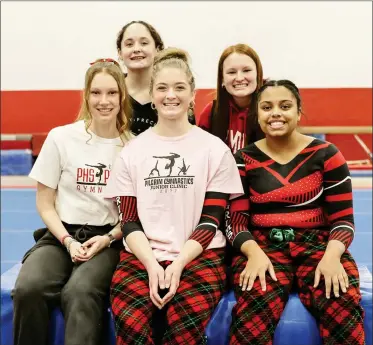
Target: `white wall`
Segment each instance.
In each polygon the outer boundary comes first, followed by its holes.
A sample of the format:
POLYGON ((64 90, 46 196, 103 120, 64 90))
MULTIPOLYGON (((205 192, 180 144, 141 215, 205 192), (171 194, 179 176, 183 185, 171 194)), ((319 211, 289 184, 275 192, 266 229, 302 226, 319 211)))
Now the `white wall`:
POLYGON ((185 49, 190 53, 198 88, 215 88, 217 63, 222 50, 229 45, 241 42, 251 45, 261 57, 266 77, 291 79, 301 87, 372 87, 372 5, 371 1, 363 2, 212 2, 123 1, 119 2, 1 2, 1 90, 79 89, 83 87, 84 74, 90 62, 99 57, 117 57, 115 43, 117 33, 126 22, 137 19, 148 21, 159 31, 167 46, 175 46, 185 49))

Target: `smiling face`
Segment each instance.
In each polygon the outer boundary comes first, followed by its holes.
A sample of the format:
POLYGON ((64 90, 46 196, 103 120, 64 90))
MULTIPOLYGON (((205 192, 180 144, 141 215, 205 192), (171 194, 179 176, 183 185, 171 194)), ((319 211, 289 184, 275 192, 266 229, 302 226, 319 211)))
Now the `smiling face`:
POLYGON ((151 67, 153 63, 155 55, 157 51, 154 40, 149 31, 143 24, 137 23, 133 23, 124 32, 121 44, 121 48, 118 52, 125 66, 130 70, 134 70, 145 69, 151 67))
POLYGON ((232 95, 234 99, 238 99, 247 98, 256 90, 257 86, 257 72, 256 65, 253 59, 249 56, 245 54, 237 53, 232 53, 224 60, 223 67, 223 83, 228 93, 232 95))
POLYGON ((153 83, 152 94, 152 101, 154 104, 157 111, 159 120, 179 120, 184 118, 187 119, 187 114, 189 106, 194 99, 194 94, 188 81, 187 75, 181 68, 173 67, 164 67, 157 73, 153 83))
POLYGON ((95 75, 91 83, 89 90, 88 105, 89 111, 92 116, 92 121, 98 124, 106 124, 110 122, 116 123, 116 119, 120 110, 120 94, 118 85, 115 79, 111 75, 106 73, 100 72, 95 75))
POLYGON ((267 135, 276 137, 289 136, 296 128, 301 116, 298 106, 296 97, 294 95, 289 89, 284 86, 269 86, 261 93, 258 104, 258 118, 259 124, 263 132, 267 135))

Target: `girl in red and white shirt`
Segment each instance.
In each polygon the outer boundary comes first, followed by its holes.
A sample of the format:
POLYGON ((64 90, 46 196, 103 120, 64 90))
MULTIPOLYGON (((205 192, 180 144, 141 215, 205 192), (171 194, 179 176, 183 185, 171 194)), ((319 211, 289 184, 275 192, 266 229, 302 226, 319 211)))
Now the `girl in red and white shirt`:
POLYGON ((233 153, 247 145, 263 137, 263 134, 256 120, 252 106, 252 100, 256 92, 263 85, 263 71, 260 59, 256 52, 250 47, 244 44, 237 44, 229 47, 224 50, 219 60, 218 69, 216 99, 206 105, 199 118, 198 125, 209 132, 221 138, 231 149, 233 153))

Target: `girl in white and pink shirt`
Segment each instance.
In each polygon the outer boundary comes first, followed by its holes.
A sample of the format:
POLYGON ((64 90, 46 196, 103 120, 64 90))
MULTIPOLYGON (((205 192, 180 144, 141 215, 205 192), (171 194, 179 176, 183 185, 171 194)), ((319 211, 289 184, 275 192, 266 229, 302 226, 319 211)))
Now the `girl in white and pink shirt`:
POLYGON ((115 164, 106 191, 106 196, 118 200, 125 249, 121 251, 120 262, 114 274, 111 287, 111 299, 117 334, 117 344, 153 344, 151 333, 151 319, 156 308, 165 310, 168 318, 163 344, 202 344, 206 342, 204 330, 223 293, 225 281, 224 258, 225 237, 219 228, 230 194, 239 194, 243 192, 239 175, 231 151, 220 139, 193 125, 188 122, 188 109, 193 106, 195 94, 195 82, 187 61, 186 53, 177 49, 166 49, 157 55, 154 64, 150 88, 152 103, 158 114, 158 123, 132 140, 125 146, 115 164))

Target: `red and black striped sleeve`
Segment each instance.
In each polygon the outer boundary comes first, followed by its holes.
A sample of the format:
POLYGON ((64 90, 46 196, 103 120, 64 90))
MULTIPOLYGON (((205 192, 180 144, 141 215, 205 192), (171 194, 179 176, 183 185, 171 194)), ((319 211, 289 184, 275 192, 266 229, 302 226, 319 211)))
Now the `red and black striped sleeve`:
POLYGON ((210 191, 206 193, 203 207, 201 217, 199 223, 196 228, 193 232, 189 239, 194 240, 200 243, 205 250, 214 237, 222 219, 223 219, 229 196, 229 194, 217 192, 212 192, 210 191))
POLYGON ((353 207, 352 184, 349 170, 345 159, 339 150, 331 143, 326 149, 324 165, 323 183, 325 202, 325 209, 328 222, 331 226, 329 240, 338 240, 342 242, 347 249, 353 240, 355 230, 353 212, 353 207))
POLYGON ((248 230, 249 226, 249 211, 250 207, 249 196, 249 187, 247 181, 245 163, 240 150, 235 155, 236 164, 240 175, 242 184, 244 191, 243 195, 231 201, 229 207, 229 215, 227 220, 226 218, 226 236, 234 248, 240 250, 243 243, 249 240, 253 240, 254 239, 252 235, 248 230))
POLYGON ((119 212, 119 217, 121 224, 121 228, 123 235, 123 239, 125 240, 127 236, 131 233, 135 231, 140 231, 144 232, 140 221, 138 216, 137 207, 137 198, 133 196, 120 196, 115 198, 116 200, 119 212))

